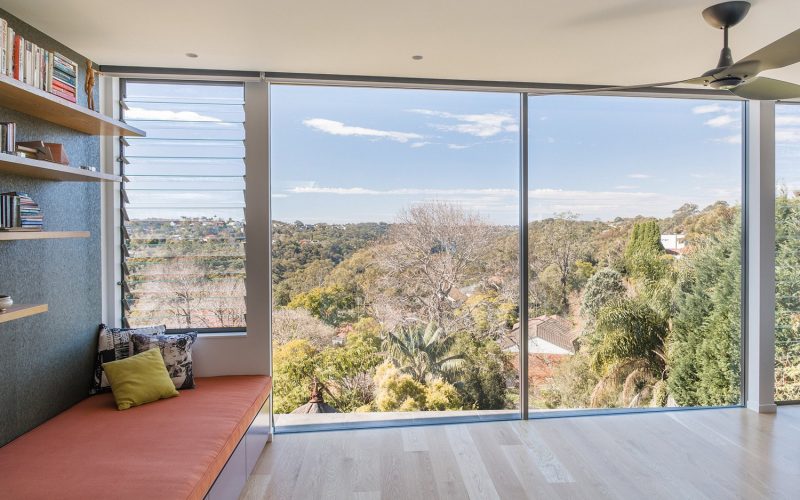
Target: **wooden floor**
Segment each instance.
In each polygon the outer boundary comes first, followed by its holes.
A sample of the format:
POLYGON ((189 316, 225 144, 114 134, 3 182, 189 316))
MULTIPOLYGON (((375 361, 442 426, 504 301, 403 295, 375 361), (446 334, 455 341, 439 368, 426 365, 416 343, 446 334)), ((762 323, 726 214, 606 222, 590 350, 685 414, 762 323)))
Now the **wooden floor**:
POLYGON ((800 407, 780 407, 778 415, 761 415, 742 409, 707 410, 546 419, 538 420, 277 435, 264 452, 241 498, 251 499, 328 499, 543 498, 721 499, 800 498, 800 407))

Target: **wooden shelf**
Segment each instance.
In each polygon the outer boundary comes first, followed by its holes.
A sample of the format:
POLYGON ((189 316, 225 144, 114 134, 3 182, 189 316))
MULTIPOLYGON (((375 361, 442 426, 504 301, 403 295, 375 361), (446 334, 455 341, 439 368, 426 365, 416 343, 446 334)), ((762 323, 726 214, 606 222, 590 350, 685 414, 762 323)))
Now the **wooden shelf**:
POLYGON ((16 231, 0 231, 0 241, 27 240, 52 239, 77 238, 86 238, 90 237, 90 231, 16 231))
POLYGON ((0 323, 14 320, 38 314, 44 313, 48 311, 48 304, 39 304, 33 305, 27 304, 21 304, 19 305, 12 305, 4 311, 0 313, 0 323))
POLYGON ((71 167, 52 162, 26 158, 5 153, 0 153, 0 172, 42 179, 78 182, 100 182, 104 181, 115 182, 121 182, 122 177, 114 175, 71 167))
POLYGON ((0 107, 8 108, 81 132, 92 135, 102 135, 145 136, 144 132, 138 129, 89 109, 18 81, 7 76, 0 76, 0 107))

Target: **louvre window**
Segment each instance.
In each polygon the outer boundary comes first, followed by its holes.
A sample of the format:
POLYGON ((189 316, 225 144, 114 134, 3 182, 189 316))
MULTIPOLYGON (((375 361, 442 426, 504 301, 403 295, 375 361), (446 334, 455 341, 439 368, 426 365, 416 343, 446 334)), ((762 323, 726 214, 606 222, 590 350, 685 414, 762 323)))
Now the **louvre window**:
POLYGON ((239 84, 126 80, 122 85, 122 117, 128 123, 145 131, 147 137, 122 139, 120 162, 124 180, 122 190, 122 303, 123 324, 132 327, 164 323, 170 330, 237 330, 245 327, 245 208, 244 86, 239 84))

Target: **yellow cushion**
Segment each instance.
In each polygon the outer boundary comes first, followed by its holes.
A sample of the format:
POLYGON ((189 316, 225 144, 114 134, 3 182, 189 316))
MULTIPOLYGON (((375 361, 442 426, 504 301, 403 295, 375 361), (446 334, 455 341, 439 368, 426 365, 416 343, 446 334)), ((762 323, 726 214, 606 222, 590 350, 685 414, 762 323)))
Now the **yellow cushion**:
POLYGON ((142 353, 123 359, 102 364, 103 369, 110 384, 115 401, 119 410, 123 410, 154 401, 179 395, 166 369, 162 355, 159 348, 154 348, 142 353))

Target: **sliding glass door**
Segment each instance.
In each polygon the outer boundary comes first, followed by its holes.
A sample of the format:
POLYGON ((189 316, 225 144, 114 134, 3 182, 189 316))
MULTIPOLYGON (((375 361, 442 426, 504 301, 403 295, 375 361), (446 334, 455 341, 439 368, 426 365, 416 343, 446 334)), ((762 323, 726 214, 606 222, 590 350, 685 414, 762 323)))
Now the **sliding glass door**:
POLYGON ((271 167, 274 408, 278 427, 285 430, 302 426, 474 415, 516 418, 519 412, 518 344, 515 335, 519 303, 519 95, 423 90, 271 85, 271 167))
POLYGON ((742 173, 742 103, 680 99, 584 96, 533 96, 529 97, 529 234, 528 275, 529 280, 528 367, 530 411, 596 408, 637 408, 736 405, 741 401, 742 279, 741 183, 742 173))

